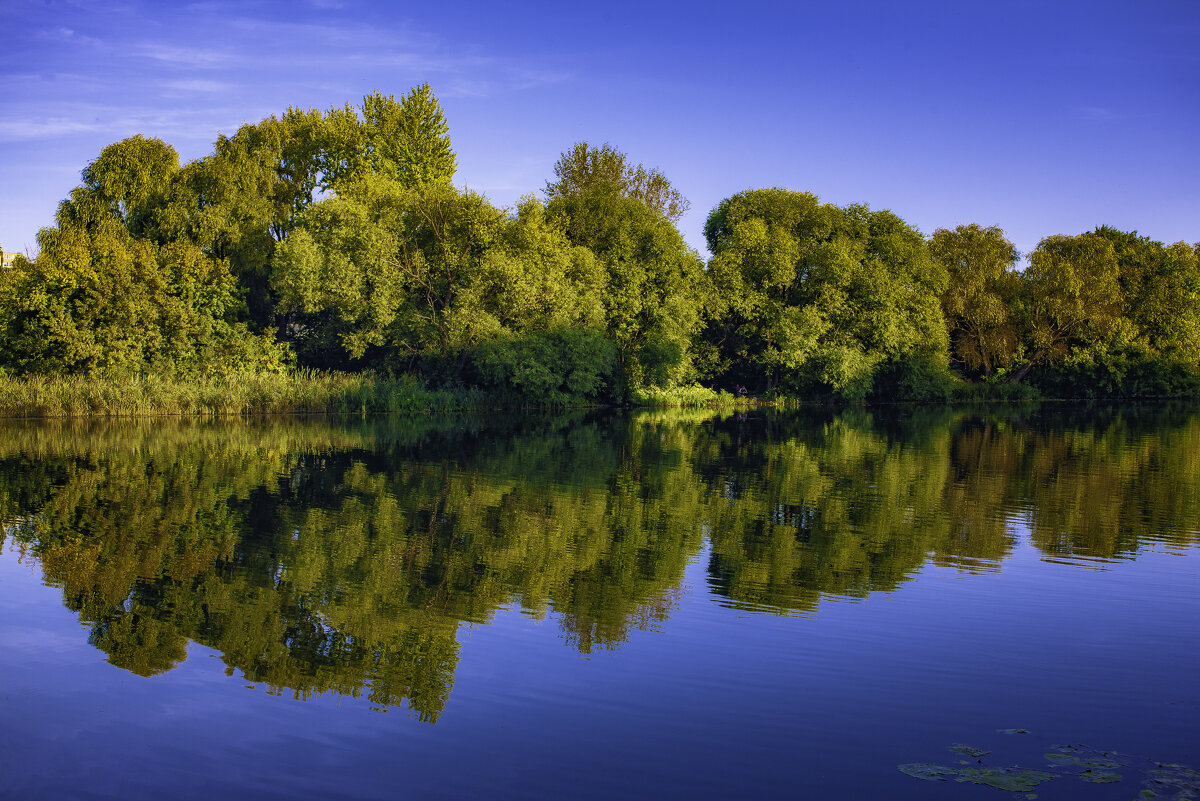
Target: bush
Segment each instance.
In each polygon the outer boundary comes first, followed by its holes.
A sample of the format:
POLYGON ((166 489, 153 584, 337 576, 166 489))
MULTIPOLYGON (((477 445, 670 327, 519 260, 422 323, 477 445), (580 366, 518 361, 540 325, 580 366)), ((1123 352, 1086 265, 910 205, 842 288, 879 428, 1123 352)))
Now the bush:
POLYGON ((520 396, 522 400, 534 405, 561 405, 598 400, 610 386, 617 355, 615 346, 598 332, 586 329, 563 329, 494 340, 477 348, 472 358, 483 385, 520 396))
POLYGON ((952 373, 944 362, 928 356, 914 356, 904 360, 887 363, 876 371, 869 398, 876 402, 906 401, 945 402, 952 400, 964 382, 952 373))

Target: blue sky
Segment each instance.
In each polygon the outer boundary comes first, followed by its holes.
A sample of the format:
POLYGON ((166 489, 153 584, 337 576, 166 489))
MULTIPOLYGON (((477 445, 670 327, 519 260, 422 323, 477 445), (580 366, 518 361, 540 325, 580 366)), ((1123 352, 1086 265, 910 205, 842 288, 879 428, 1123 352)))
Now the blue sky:
POLYGON ((891 209, 924 232, 971 222, 1001 226, 1024 253, 1044 236, 1112 225, 1168 241, 1200 241, 1200 0, 999 0, 690 3, 390 3, 354 0, 171 3, 127 1, 3 0, 0 17, 0 246, 9 251, 33 247, 37 228, 51 223, 56 205, 79 180, 79 171, 108 143, 135 134, 159 137, 175 145, 184 161, 210 153, 215 136, 293 106, 323 108, 357 101, 374 89, 399 95, 427 80, 444 105, 459 163, 457 180, 504 206, 543 187, 559 154, 577 141, 610 142, 636 161, 660 168, 693 204, 680 229, 703 253, 703 219, 721 199, 744 189, 772 186, 811 191, 826 201, 891 209))

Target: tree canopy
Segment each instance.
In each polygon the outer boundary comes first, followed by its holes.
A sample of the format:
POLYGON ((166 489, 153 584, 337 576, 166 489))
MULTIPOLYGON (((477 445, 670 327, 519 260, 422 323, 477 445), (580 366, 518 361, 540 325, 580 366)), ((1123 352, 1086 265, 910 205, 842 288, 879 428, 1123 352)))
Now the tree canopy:
POLYGON ((813 194, 776 189, 744 191, 722 202, 710 216, 704 231, 713 256, 708 269, 724 306, 708 333, 727 365, 768 390, 781 386, 797 391, 860 398, 869 391, 881 364, 913 357, 944 358, 946 334, 938 298, 946 285, 945 268, 929 258, 922 235, 891 212, 873 212, 861 204, 842 208, 820 203, 813 194))
POLYGON ((689 203, 659 170, 646 168, 642 165, 631 165, 626 154, 606 143, 598 148, 581 141, 562 154, 553 169, 556 180, 546 182, 545 191, 548 198, 579 196, 598 191, 610 191, 640 201, 674 224, 691 208, 689 203))
POLYGON ((948 280, 941 301, 955 356, 969 368, 988 376, 1014 358, 1018 346, 1016 326, 1010 309, 1019 279, 1014 270, 1019 253, 1000 228, 971 225, 959 225, 954 230, 938 229, 932 235, 929 245, 931 258, 946 270, 948 280))
POLYGON ((327 110, 292 108, 217 137, 211 154, 182 165, 173 146, 141 134, 109 145, 91 162, 38 239, 40 252, 0 272, 0 371, 16 374, 210 374, 298 367, 399 372, 445 388, 488 388, 521 403, 616 401, 744 386, 757 393, 844 400, 948 397, 966 382, 1029 382, 1054 394, 1175 394, 1200 391, 1200 258, 1194 245, 1162 243, 1105 225, 1085 234, 1046 236, 1019 271, 1016 250, 1000 228, 969 224, 937 229, 928 239, 894 212, 824 203, 810 193, 766 187, 726 197, 708 215, 703 234, 712 256, 705 262, 676 227, 689 203, 660 170, 635 163, 615 146, 577 143, 561 153, 541 199, 529 194, 509 209, 454 183, 457 163, 445 115, 430 86, 423 83, 399 97, 381 91, 327 110))

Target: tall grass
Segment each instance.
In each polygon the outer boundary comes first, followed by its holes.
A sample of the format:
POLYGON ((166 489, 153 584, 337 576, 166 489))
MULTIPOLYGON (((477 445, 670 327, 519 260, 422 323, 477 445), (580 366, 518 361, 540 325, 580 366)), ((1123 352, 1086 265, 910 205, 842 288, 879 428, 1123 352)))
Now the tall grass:
POLYGON ((763 403, 754 399, 736 396, 724 390, 715 390, 696 384, 687 386, 670 388, 646 387, 633 391, 630 401, 635 406, 654 408, 685 408, 718 407, 746 408, 763 403))
POLYGON ((171 378, 152 375, 122 378, 104 378, 77 376, 33 376, 22 378, 0 377, 0 417, 19 418, 125 417, 172 416, 211 417, 268 414, 333 413, 428 412, 486 408, 493 404, 486 393, 475 390, 430 390, 411 377, 389 379, 370 374, 343 374, 301 370, 286 374, 244 373, 212 378, 171 378))

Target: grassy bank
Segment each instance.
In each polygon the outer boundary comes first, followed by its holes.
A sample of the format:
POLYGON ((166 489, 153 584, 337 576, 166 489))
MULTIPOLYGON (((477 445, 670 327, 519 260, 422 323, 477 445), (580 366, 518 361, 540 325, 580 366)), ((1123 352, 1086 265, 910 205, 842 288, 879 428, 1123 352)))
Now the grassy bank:
MULTIPOLYGON (((337 414, 424 413, 472 410, 539 408, 517 393, 470 389, 430 389, 411 376, 388 378, 369 373, 351 374, 301 370, 288 373, 247 373, 211 378, 39 376, 20 378, 0 376, 0 418, 35 419, 72 418, 125 418, 173 416, 202 418, 290 414, 337 414)), ((903 380, 857 401, 832 397, 804 398, 781 394, 770 397, 743 397, 697 385, 667 389, 652 388, 635 391, 629 399, 631 406, 652 409, 712 409, 742 410, 764 406, 783 408, 814 405, 871 405, 901 403, 952 405, 979 403, 1018 403, 1061 397, 1065 399, 1086 397, 1070 393, 1045 395, 1029 384, 971 383, 956 379, 905 376, 903 380)), ((1113 399, 1133 400, 1137 397, 1114 394, 1113 399)))
POLYGON ((0 418, 34 418, 178 416, 209 417, 267 414, 425 412, 488 407, 488 395, 480 391, 429 390, 409 377, 390 379, 367 374, 344 374, 298 371, 287 374, 237 374, 215 378, 178 379, 153 376, 118 378, 99 378, 70 376, 13 378, 0 376, 0 418))

